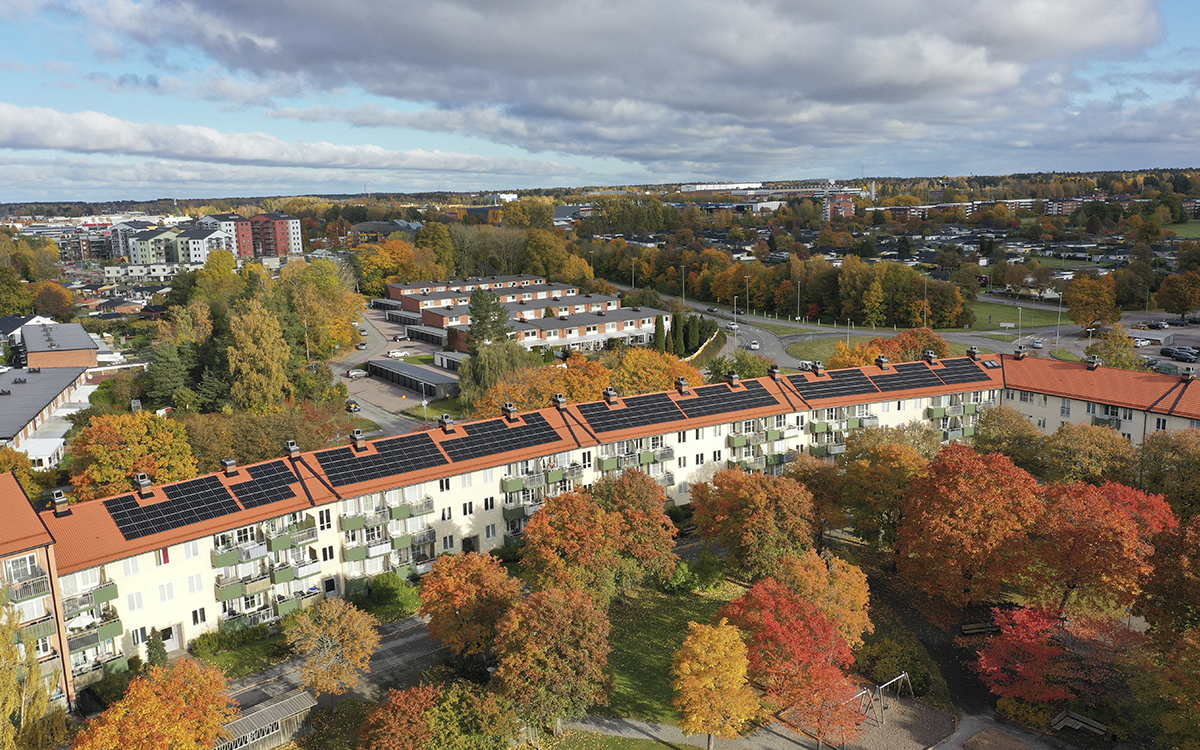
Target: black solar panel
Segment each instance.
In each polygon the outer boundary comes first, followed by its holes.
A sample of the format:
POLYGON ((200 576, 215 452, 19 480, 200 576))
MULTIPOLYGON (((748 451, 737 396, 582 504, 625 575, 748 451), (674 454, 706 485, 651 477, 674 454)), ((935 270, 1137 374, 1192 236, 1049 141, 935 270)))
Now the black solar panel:
POLYGON ((373 443, 379 455, 362 455, 347 447, 322 451, 314 454, 332 485, 339 486, 412 472, 447 464, 447 460, 427 433, 416 433, 373 443))
POLYGON ((754 381, 746 381, 744 389, 733 390, 726 384, 719 384, 695 388, 695 397, 676 402, 678 406, 685 412, 688 418, 697 418, 737 411, 778 405, 778 401, 761 383, 754 381))
POLYGON ((215 476, 208 476, 171 485, 162 489, 169 499, 141 507, 133 495, 127 495, 103 501, 105 506, 127 541, 236 513, 241 510, 229 492, 215 476))
POLYGON ((244 508, 253 508, 295 497, 295 493, 288 485, 298 481, 284 461, 274 461, 267 464, 252 466, 248 469, 251 480, 232 485, 231 489, 244 508))
POLYGON ((578 407, 591 427, 598 433, 609 432, 681 420, 685 418, 684 414, 665 392, 624 398, 625 408, 613 409, 603 402, 585 403, 578 407))
POLYGON ((956 359, 941 360, 945 368, 934 371, 941 380, 947 384, 961 384, 986 381, 991 379, 978 364, 969 358, 956 358, 956 359))
POLYGON ((938 387, 945 384, 930 369, 925 362, 912 362, 892 365, 890 369, 883 374, 869 376, 872 381, 880 391, 889 392, 894 391, 938 387))
POLYGON ((526 424, 510 426, 504 419, 496 419, 478 423, 471 423, 465 427, 466 436, 443 441, 440 445, 450 457, 455 462, 553 443, 561 439, 541 414, 533 413, 525 416, 526 424))
POLYGON ((803 375, 797 374, 788 377, 804 400, 811 400, 877 393, 878 389, 859 369, 828 372, 824 377, 812 382, 807 381, 803 375))

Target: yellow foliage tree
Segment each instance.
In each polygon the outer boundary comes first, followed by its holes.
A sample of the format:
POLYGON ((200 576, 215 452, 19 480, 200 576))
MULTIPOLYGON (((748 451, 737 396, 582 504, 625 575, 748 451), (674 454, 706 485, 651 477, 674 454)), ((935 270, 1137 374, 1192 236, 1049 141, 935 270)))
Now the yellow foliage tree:
POLYGON ((830 553, 819 555, 815 550, 809 549, 800 554, 787 557, 782 560, 777 578, 799 596, 813 603, 826 617, 851 648, 861 646, 863 633, 873 633, 874 629, 869 617, 869 588, 866 576, 861 569, 830 553))
POLYGON ((838 341, 834 353, 825 363, 827 369, 837 369, 868 366, 874 364, 875 360, 881 353, 881 348, 870 342, 858 342, 852 347, 847 347, 845 343, 838 341))
POLYGON ((305 660, 301 668, 303 683, 319 696, 323 693, 339 695, 357 684, 362 674, 370 671, 369 657, 377 650, 380 640, 378 629, 379 621, 373 616, 355 607, 342 598, 325 600, 297 615, 295 627, 287 633, 288 645, 305 660))
POLYGON ((705 382, 702 374, 694 366, 682 361, 673 354, 661 353, 651 349, 638 347, 608 352, 600 361, 611 371, 611 384, 620 395, 627 396, 673 389, 676 377, 683 377, 694 386, 705 382))
POLYGON ((156 484, 188 479, 196 475, 197 469, 183 424, 145 411, 131 414, 100 415, 94 418, 72 443, 70 450, 74 472, 71 477, 77 499, 86 500, 132 490, 129 478, 138 473, 146 473, 156 484))
POLYGON ((748 665, 747 650, 739 629, 722 618, 716 625, 690 623, 687 637, 674 659, 672 674, 676 677, 673 686, 677 694, 672 703, 684 714, 679 727, 687 734, 708 733, 708 749, 712 750, 714 736, 729 740, 738 737, 761 713, 761 706, 747 679, 748 665))
POLYGON ((283 336, 279 320, 264 308, 258 300, 253 299, 243 313, 233 318, 230 325, 233 345, 227 348, 230 371, 233 379, 231 395, 240 408, 259 413, 270 413, 282 404, 290 387, 286 369, 291 360, 291 351, 283 336))

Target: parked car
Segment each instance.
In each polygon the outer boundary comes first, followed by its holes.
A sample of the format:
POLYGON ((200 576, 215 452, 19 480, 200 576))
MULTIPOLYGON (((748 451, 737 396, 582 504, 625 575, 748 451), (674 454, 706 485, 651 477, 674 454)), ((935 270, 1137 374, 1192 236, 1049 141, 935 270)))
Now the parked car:
POLYGON ((368 348, 367 342, 360 342, 356 345, 356 349, 360 350, 364 350, 368 348))
POLYGON ((1149 324, 1142 322, 1131 327, 1135 330, 1149 330, 1149 324))
POLYGON ((1036 349, 1040 349, 1044 348, 1044 341, 1041 339, 1033 339, 1031 343, 1032 348, 1036 349))
POLYGON ((717 313, 719 309, 709 306, 711 307, 707 307, 707 312, 712 313, 717 313))
POLYGON ((1164 321, 1155 321, 1148 324, 1148 328, 1158 330, 1167 329, 1170 327, 1168 323, 1164 321))
POLYGON ((387 358, 397 359, 405 357, 408 353, 404 350, 389 350, 386 354, 387 358))
POLYGON ((756 351, 760 349, 760 342, 756 340, 752 340, 749 345, 749 350, 756 351))
POLYGON ((345 372, 345 377, 352 379, 357 379, 366 377, 368 374, 366 371, 358 369, 352 369, 345 372))
POLYGON ((1176 350, 1175 354, 1171 358, 1176 361, 1188 363, 1195 363, 1199 360, 1195 353, 1176 350))
POLYGON ((745 315, 745 310, 741 308, 734 308, 733 310, 733 314, 738 315, 745 315))
POLYGON ((1141 338, 1135 338, 1133 341, 1133 346, 1136 348, 1140 348, 1145 347, 1151 345, 1151 341, 1149 339, 1141 338))
POLYGON ((355 401, 351 400, 346 403, 346 410, 349 412, 357 412, 361 411, 361 406, 355 401))
POLYGON ((1172 347, 1162 347, 1160 350, 1160 355, 1167 357, 1173 356, 1176 350, 1172 347))
POLYGON ((395 335, 392 337, 392 341, 398 342, 407 340, 407 336, 403 335, 395 335))

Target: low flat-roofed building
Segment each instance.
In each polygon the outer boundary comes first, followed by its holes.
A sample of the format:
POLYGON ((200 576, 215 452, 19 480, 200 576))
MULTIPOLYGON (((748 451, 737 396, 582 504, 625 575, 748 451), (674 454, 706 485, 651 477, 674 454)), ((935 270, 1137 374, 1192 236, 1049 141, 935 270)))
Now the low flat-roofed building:
POLYGON ((426 367, 390 360, 372 360, 367 363, 367 370, 369 374, 417 392, 424 398, 431 400, 438 400, 457 397, 460 391, 458 379, 426 367))
POLYGON ((216 745, 214 750, 271 750, 285 745, 312 732, 311 711, 318 703, 307 691, 295 690, 272 698, 243 710, 237 719, 225 725, 228 736, 227 740, 216 745))
POLYGON ((0 445, 20 450, 25 442, 53 413, 57 407, 72 400, 76 390, 84 385, 86 368, 82 367, 14 369, 0 375, 0 445))
POLYGON ((39 368, 94 367, 98 364, 99 345, 81 325, 76 323, 66 323, 55 325, 27 325, 22 328, 22 344, 23 360, 26 367, 39 368))

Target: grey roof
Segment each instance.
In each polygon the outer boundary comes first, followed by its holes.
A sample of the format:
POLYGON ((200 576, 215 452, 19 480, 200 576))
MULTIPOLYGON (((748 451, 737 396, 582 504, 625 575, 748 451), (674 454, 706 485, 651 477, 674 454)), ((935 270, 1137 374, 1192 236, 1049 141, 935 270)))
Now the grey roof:
POLYGON ((545 277, 538 275, 522 274, 520 275, 480 277, 442 281, 435 281, 431 280, 395 283, 387 286, 400 290, 419 290, 427 287, 444 286, 451 288, 466 285, 478 286, 482 281, 490 284, 526 281, 536 281, 545 282, 545 277))
POLYGON ((381 369, 393 371, 419 381, 432 385, 457 384, 459 379, 433 369, 418 365, 413 365, 388 359, 382 360, 369 360, 369 363, 381 369))
POLYGON ((261 728, 311 710, 318 703, 307 691, 297 690, 274 697, 241 712, 241 717, 225 725, 231 740, 235 740, 261 728))
POLYGON ((62 368, 41 368, 39 372, 30 372, 24 369, 14 369, 0 375, 0 390, 8 390, 8 394, 0 395, 0 440, 12 440, 44 409, 85 372, 86 368, 78 367, 62 368), (24 383, 14 382, 23 379, 24 383))
POLYGON ((22 339, 27 352, 40 352, 82 350, 88 349, 97 350, 98 346, 81 324, 73 323, 64 323, 55 325, 27 325, 22 327, 22 339))
POLYGON ((7 315, 0 318, 0 335, 10 335, 26 325, 30 321, 37 317, 36 315, 7 315))
MULTIPOLYGON (((513 314, 528 310, 543 310, 547 307, 573 306, 577 305, 607 303, 618 299, 617 297, 594 294, 587 295, 576 295, 554 298, 536 300, 504 302, 499 303, 513 314)), ((452 316, 460 316, 469 313, 469 304, 461 304, 450 307, 444 306, 427 307, 422 309, 452 316)), ((610 314, 616 312, 617 308, 607 310, 610 314)))
POLYGON ((642 306, 640 309, 626 308, 606 311, 602 314, 594 312, 574 313, 565 320, 558 318, 540 318, 523 321, 513 327, 525 327, 546 330, 559 330, 565 328, 582 327, 617 321, 625 321, 646 318, 653 318, 658 315, 669 316, 669 312, 642 306))

